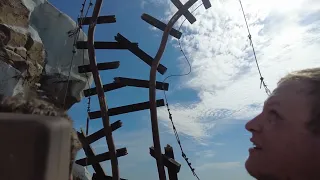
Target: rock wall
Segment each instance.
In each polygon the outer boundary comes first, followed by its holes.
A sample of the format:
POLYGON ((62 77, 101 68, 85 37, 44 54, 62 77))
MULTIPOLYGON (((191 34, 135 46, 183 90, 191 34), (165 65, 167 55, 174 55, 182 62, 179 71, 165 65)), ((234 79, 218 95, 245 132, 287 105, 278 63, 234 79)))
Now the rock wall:
POLYGON ((73 180, 92 180, 92 176, 91 175, 87 169, 87 168, 84 167, 74 163, 73 168, 73 180))
MULTIPOLYGON (((88 88, 92 81, 92 75, 88 73, 87 75, 78 73, 78 66, 89 63, 87 51, 77 50, 73 54, 75 36, 69 38, 69 32, 77 28, 76 24, 72 19, 45 0, 0 0, 0 94, 9 95, 14 95, 21 93, 27 96, 38 95, 46 98, 58 106, 68 109, 75 103, 80 101, 83 96, 82 91, 88 88)), ((81 29, 78 38, 79 41, 86 41, 87 37, 81 29)))

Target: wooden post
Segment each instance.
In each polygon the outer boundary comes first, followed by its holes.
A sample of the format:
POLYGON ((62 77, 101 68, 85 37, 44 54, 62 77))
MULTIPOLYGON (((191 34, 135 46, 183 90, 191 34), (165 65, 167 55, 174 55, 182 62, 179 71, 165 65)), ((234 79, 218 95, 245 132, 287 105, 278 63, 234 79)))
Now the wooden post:
POLYGON ((95 54, 94 41, 94 34, 97 21, 99 13, 100 13, 103 0, 96 0, 94 8, 91 19, 91 23, 88 30, 88 39, 87 44, 88 48, 88 52, 90 63, 90 67, 96 87, 97 93, 99 98, 98 98, 100 106, 102 119, 106 140, 110 154, 112 173, 113 180, 119 180, 119 173, 118 162, 114 141, 112 135, 112 129, 111 129, 109 117, 108 112, 108 107, 107 105, 105 96, 100 77, 98 70, 95 54))
MULTIPOLYGON (((175 171, 174 171, 170 166, 166 168, 168 169, 169 180, 178 180, 177 172, 175 171)), ((164 148, 165 150, 165 155, 169 157, 170 158, 174 159, 174 157, 173 148, 169 145, 168 145, 164 148)))
POLYGON ((159 133, 158 120, 157 112, 156 97, 156 76, 157 70, 159 66, 161 58, 165 50, 166 45, 168 40, 169 34, 174 24, 197 0, 190 0, 182 6, 172 17, 169 21, 165 29, 162 37, 161 42, 156 55, 153 61, 152 62, 150 73, 149 96, 150 107, 151 125, 152 129, 153 141, 157 163, 158 174, 160 180, 166 180, 166 176, 162 159, 161 146, 159 133))

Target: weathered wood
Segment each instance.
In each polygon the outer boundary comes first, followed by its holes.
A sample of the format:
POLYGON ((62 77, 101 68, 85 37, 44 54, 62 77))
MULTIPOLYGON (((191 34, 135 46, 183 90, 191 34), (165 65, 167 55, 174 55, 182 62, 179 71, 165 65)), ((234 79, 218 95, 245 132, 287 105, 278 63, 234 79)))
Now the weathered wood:
MULTIPOLYGON (((168 145, 164 148, 165 152, 165 155, 170 158, 172 159, 176 159, 174 157, 173 148, 169 145, 168 145)), ((176 172, 170 168, 168 168, 168 170, 169 180, 178 180, 178 177, 176 172)))
MULTIPOLYGON (((85 140, 87 144, 91 144, 96 141, 100 139, 105 136, 103 127, 102 129, 101 129, 90 135, 85 138, 85 140)), ((111 128, 113 132, 114 131, 120 128, 121 126, 122 128, 122 122, 119 120, 111 124, 111 128)))
POLYGON ((156 90, 157 68, 159 64, 163 54, 169 37, 169 33, 173 26, 186 10, 187 10, 198 0, 189 0, 184 4, 182 8, 177 11, 170 19, 166 27, 161 39, 161 43, 160 44, 157 52, 154 58, 154 61, 151 66, 149 79, 150 83, 149 91, 150 113, 151 123, 153 142, 154 147, 157 166, 159 177, 160 180, 166 180, 166 175, 163 162, 161 150, 161 143, 159 133, 159 129, 157 112, 156 101, 156 90))
MULTIPOLYGON (((116 21, 116 19, 115 15, 110 15, 108 16, 99 16, 97 19, 97 24, 113 23, 117 22, 116 21)), ((82 18, 78 18, 78 24, 85 25, 90 25, 92 21, 91 22, 92 17, 86 17, 82 18)))
MULTIPOLYGON (((150 66, 152 65, 153 58, 145 52, 138 47, 138 45, 132 45, 132 43, 127 39, 119 33, 115 36, 115 40, 121 44, 123 44, 124 47, 127 47, 127 49, 138 57, 143 61, 150 66)), ((167 70, 167 68, 161 64, 159 64, 158 68, 157 66, 157 71, 161 74, 163 75, 167 70)))
MULTIPOLYGON (((178 173, 180 170, 181 166, 182 165, 173 159, 167 156, 162 154, 162 159, 165 167, 166 166, 168 168, 170 168, 173 172, 178 173)), ((150 147, 149 150, 150 150, 149 154, 150 152, 150 155, 156 159, 155 154, 154 147, 150 147)))
MULTIPOLYGON (((95 155, 95 154, 91 146, 89 145, 91 144, 86 143, 86 137, 84 133, 81 128, 81 132, 77 132, 78 136, 79 139, 82 145, 84 151, 87 157, 94 157, 95 155)), ((106 175, 105 172, 100 164, 101 163, 94 163, 96 164, 92 164, 92 166, 95 171, 98 175, 104 176, 106 175)), ((78 164, 77 161, 76 163, 78 164)))
MULTIPOLYGON (((108 112, 108 115, 111 116, 133 112, 149 109, 150 108, 150 104, 148 100, 147 102, 145 102, 134 104, 118 107, 114 108, 110 108, 108 112)), ((93 112, 89 112, 89 115, 90 119, 96 119, 101 117, 101 111, 95 111, 93 112)), ((165 104, 163 99, 159 99, 161 100, 157 100, 156 103, 157 107, 164 106, 165 104)))
POLYGON ((89 26, 88 33, 88 39, 87 43, 88 49, 88 53, 90 64, 90 68, 92 71, 93 78, 96 86, 98 97, 99 104, 101 111, 102 122, 104 129, 105 136, 107 144, 109 150, 109 154, 111 161, 111 163, 112 175, 115 180, 119 180, 120 176, 119 174, 119 170, 117 154, 114 142, 112 135, 112 132, 110 124, 110 120, 108 114, 108 107, 103 88, 99 72, 97 66, 94 44, 94 34, 96 25, 95 22, 96 22, 98 17, 101 10, 103 0, 96 0, 95 2, 94 9, 92 15, 92 21, 93 23, 89 26))
MULTIPOLYGON (((102 70, 117 69, 120 65, 120 61, 116 61, 112 62, 109 62, 99 63, 98 62, 97 67, 99 71, 102 70)), ((78 66, 78 72, 80 73, 84 73, 91 72, 90 65, 84 65, 82 66, 78 66)))
MULTIPOLYGON (((166 24, 159 20, 155 18, 148 14, 145 13, 141 16, 142 20, 143 20, 149 24, 163 31, 164 31, 164 30, 166 26, 166 24)), ((182 33, 181 32, 173 28, 171 29, 169 34, 174 37, 178 39, 180 39, 182 35, 182 33)))
MULTIPOLYGON (((135 47, 133 46, 138 46, 138 43, 131 43, 130 41, 130 44, 123 44, 116 42, 107 42, 95 41, 94 44, 94 48, 97 49, 128 49, 128 45, 132 46, 135 47)), ((88 46, 86 41, 78 41, 76 44, 76 48, 79 49, 88 49, 88 46)))
MULTIPOLYGON (((125 87, 125 85, 120 83, 111 83, 103 85, 103 88, 104 92, 110 91, 121 88, 125 87)), ((97 93, 97 92, 96 88, 89 88, 91 89, 84 90, 84 96, 86 97, 90 96, 98 94, 97 93)))
MULTIPOLYGON (((186 10, 183 14, 188 21, 192 24, 196 21, 196 18, 188 11, 190 10, 186 10)), ((184 6, 183 5, 180 1, 181 0, 171 0, 172 3, 179 9, 180 9, 184 6)))
POLYGON ((209 9, 211 6, 211 4, 209 0, 202 0, 203 6, 204 4, 205 9, 209 9))
MULTIPOLYGON (((140 87, 145 88, 149 88, 149 82, 148 80, 144 80, 129 78, 119 77, 115 77, 114 80, 115 83, 119 83, 123 84, 127 86, 140 87)), ((169 85, 168 83, 156 82, 156 89, 162 90, 166 90, 167 91, 169 87, 169 85)))
MULTIPOLYGON (((102 176, 95 173, 93 173, 92 180, 113 180, 111 176, 102 176)), ((120 178, 120 180, 128 180, 126 179, 120 178)))
MULTIPOLYGON (((83 166, 87 165, 91 165, 96 164, 105 161, 112 159, 110 157, 110 152, 106 152, 95 156, 92 156, 85 158, 80 159, 76 161, 76 163, 83 166)), ((126 148, 116 149, 116 157, 120 157, 124 156, 128 154, 126 148)))

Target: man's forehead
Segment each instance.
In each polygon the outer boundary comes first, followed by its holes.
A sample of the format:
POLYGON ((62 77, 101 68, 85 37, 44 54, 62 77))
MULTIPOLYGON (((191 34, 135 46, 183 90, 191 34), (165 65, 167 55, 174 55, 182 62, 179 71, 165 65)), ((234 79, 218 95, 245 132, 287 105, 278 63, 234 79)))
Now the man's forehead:
POLYGON ((283 88, 283 86, 280 87, 279 85, 278 87, 273 90, 273 91, 269 96, 264 102, 264 105, 268 105, 275 104, 279 105, 280 104, 279 100, 276 100, 280 98, 278 97, 282 95, 282 94, 286 94, 286 92, 287 90, 283 88))
POLYGON ((284 82, 280 83, 277 87, 273 92, 272 94, 287 93, 292 93, 299 94, 308 91, 310 88, 310 84, 308 82, 301 80, 291 80, 284 82))
POLYGON ((305 98, 305 94, 302 92, 306 92, 306 91, 308 88, 307 84, 303 82, 299 81, 289 81, 280 84, 276 87, 269 97, 265 100, 264 105, 279 105, 284 103, 288 101, 288 103, 295 99, 305 98))

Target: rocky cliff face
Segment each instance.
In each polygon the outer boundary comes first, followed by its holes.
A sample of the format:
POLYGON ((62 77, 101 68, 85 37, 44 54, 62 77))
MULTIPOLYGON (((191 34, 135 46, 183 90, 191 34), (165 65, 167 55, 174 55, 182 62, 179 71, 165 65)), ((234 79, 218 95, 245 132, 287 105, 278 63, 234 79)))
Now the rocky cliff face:
POLYGON ((87 168, 84 167, 77 164, 74 164, 73 167, 73 180, 92 180, 92 176, 91 175, 87 169, 87 168))
MULTIPOLYGON (((69 37, 68 32, 76 29, 76 23, 69 17, 65 14, 61 12, 45 0, 0 0, 0 94, 9 95, 14 95, 21 93, 28 96, 39 95, 46 98, 58 106, 68 109, 75 103, 80 101, 83 96, 81 91, 87 88, 92 81, 92 75, 78 74, 78 66, 89 63, 87 51, 73 49, 74 40, 75 36, 69 37)), ((87 39, 85 35, 81 29, 77 40, 84 41, 87 39)))

